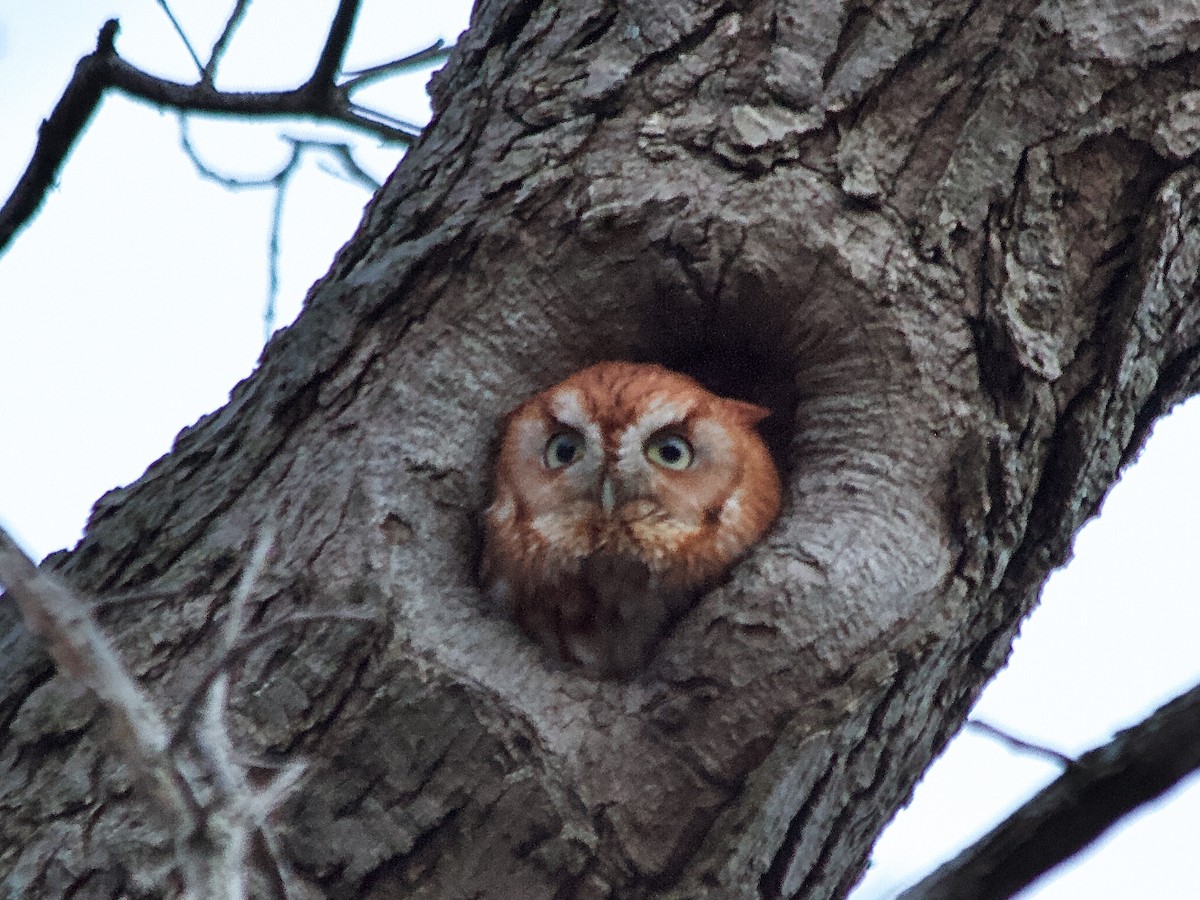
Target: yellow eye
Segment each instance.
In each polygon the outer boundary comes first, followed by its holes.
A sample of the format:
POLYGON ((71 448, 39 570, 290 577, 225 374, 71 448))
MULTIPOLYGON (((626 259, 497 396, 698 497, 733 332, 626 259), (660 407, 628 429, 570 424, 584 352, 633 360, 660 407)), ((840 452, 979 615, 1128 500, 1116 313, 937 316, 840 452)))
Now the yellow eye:
POLYGON ((644 451, 647 458, 652 462, 664 468, 678 471, 686 469, 691 465, 693 458, 693 450, 690 444, 683 438, 677 435, 669 434, 651 438, 647 443, 644 451))
POLYGON ((584 438, 576 432, 561 432, 551 437, 547 444, 544 453, 544 463, 548 469, 557 469, 569 466, 575 462, 582 456, 584 448, 584 438))

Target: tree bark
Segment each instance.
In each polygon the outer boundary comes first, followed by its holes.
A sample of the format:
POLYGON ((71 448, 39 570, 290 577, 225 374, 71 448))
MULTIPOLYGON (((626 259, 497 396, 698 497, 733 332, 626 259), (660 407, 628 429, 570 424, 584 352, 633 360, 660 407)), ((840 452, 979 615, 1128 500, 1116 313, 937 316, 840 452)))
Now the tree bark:
MULTIPOLYGON (((99 597, 143 589, 154 598, 107 603, 100 613, 140 680, 168 704, 183 702, 216 651, 229 598, 261 527, 272 523, 280 537, 251 602, 252 626, 319 611, 371 612, 378 623, 306 620, 244 660, 233 699, 239 741, 266 764, 308 758, 308 781, 276 819, 303 897, 827 897, 844 895, 859 877, 873 841, 1000 665, 1044 581, 1160 415, 1200 383, 1200 178, 1191 161, 1200 143, 1200 3, 1186 0, 688 2, 632 0, 619 4, 483 0, 448 66, 433 80, 434 122, 380 193, 294 326, 271 341, 256 372, 133 485, 101 498, 82 543, 47 563, 99 597), (767 539, 675 628, 646 672, 628 681, 593 679, 553 661, 481 598, 474 574, 498 416, 524 398, 584 365, 607 357, 652 360, 692 373, 719 391, 773 407, 768 436, 786 479, 784 515, 767 539)), ((6 603, 0 606, 0 883, 15 896, 169 896, 171 855, 153 811, 112 753, 97 706, 64 682, 6 603)))

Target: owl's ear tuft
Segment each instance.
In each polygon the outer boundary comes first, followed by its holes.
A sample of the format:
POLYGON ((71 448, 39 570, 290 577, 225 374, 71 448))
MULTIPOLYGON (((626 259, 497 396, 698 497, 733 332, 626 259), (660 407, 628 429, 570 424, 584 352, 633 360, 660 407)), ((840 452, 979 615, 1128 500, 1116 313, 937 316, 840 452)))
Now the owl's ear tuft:
POLYGON ((736 421, 746 426, 754 426, 772 414, 772 410, 766 407, 743 401, 723 398, 723 403, 726 409, 736 421))

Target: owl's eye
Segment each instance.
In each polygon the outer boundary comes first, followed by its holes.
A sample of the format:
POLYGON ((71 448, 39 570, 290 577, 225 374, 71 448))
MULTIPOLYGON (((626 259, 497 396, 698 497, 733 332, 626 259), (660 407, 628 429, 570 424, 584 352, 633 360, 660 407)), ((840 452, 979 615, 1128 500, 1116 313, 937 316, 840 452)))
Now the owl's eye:
POLYGON ((693 457, 693 450, 690 444, 682 437, 672 434, 668 434, 650 438, 645 447, 645 455, 652 462, 662 467, 673 470, 684 470, 691 465, 693 457))
POLYGON ((544 463, 548 469, 557 469, 566 467, 577 461, 582 455, 584 447, 584 438, 576 432, 561 432, 551 437, 547 444, 544 453, 544 463))

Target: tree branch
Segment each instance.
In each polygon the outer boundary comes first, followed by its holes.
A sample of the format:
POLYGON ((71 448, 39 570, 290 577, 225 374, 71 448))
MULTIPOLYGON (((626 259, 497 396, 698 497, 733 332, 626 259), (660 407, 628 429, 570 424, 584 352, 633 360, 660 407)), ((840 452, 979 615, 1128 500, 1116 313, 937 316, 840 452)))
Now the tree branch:
POLYGON ((439 39, 428 47, 401 59, 370 67, 347 74, 348 78, 342 84, 342 89, 351 91, 382 79, 407 72, 425 65, 431 64, 443 58, 448 51, 443 40, 439 39))
POLYGON ((283 140, 292 145, 288 160, 275 174, 262 178, 242 179, 222 174, 210 166, 202 159, 191 141, 186 117, 180 116, 180 143, 185 154, 201 176, 231 190, 251 188, 273 188, 275 192, 268 238, 267 298, 263 318, 265 342, 273 333, 279 286, 280 237, 285 196, 292 179, 298 170, 304 154, 309 151, 322 151, 332 156, 341 164, 343 177, 373 192, 381 186, 357 162, 350 147, 346 143, 311 140, 283 136, 283 140))
POLYGON ((208 62, 204 67, 202 74, 202 83, 212 85, 214 81, 217 69, 226 51, 235 31, 240 24, 252 0, 237 0, 235 6, 227 20, 222 32, 213 46, 208 62))
POLYGON ((114 723, 113 732, 129 763, 151 786, 151 790, 172 823, 172 830, 183 845, 197 830, 201 813, 195 795, 171 758, 168 745, 168 730, 162 713, 127 672, 110 641, 97 624, 88 605, 51 573, 39 570, 1 527, 0 530, 0 583, 15 602, 31 632, 45 640, 60 672, 73 678, 97 695, 114 723))
POLYGON ((326 96, 332 91, 336 89, 335 80, 340 71, 345 52, 352 34, 360 0, 340 0, 324 46, 312 75, 304 89, 311 90, 318 96, 326 96))
POLYGON ((1089 752, 982 839, 899 896, 901 900, 947 900, 964 897, 985 900, 1008 898, 1088 845, 1130 812, 1159 797, 1200 766, 1200 684, 1163 706, 1139 724, 1118 734, 1111 742, 1089 752))
POLYGON ((107 78, 106 86, 114 87, 131 96, 158 105, 185 111, 225 115, 264 116, 308 116, 320 118, 365 131, 386 140, 409 145, 420 133, 389 127, 355 113, 344 91, 334 86, 320 93, 312 91, 310 84, 288 91, 238 92, 223 92, 203 83, 189 85, 171 81, 147 74, 115 55, 105 58, 100 74, 107 78))
MULTIPOLYGON (((0 253, 36 213, 107 89, 116 89, 133 98, 180 111, 253 117, 295 116, 322 119, 365 132, 387 141, 409 146, 421 132, 416 126, 363 111, 352 102, 351 91, 371 79, 352 79, 339 87, 335 80, 352 31, 358 0, 342 0, 312 76, 300 87, 289 91, 223 92, 213 88, 214 70, 245 7, 239 3, 195 84, 182 84, 153 76, 128 63, 117 54, 114 41, 120 25, 111 19, 100 30, 96 50, 81 60, 57 105, 41 128, 34 155, 13 192, 0 211, 0 253)), ((375 69, 412 67, 413 60, 432 61, 450 51, 429 49, 375 69)))
MULTIPOLYGON (((259 836, 274 858, 275 875, 285 897, 294 896, 286 863, 282 860, 268 820, 302 776, 304 764, 292 761, 263 788, 253 787, 243 764, 236 757, 228 728, 227 703, 231 662, 260 646, 269 629, 260 630, 244 642, 245 608, 272 544, 269 532, 258 541, 230 604, 218 664, 210 671, 184 708, 173 736, 169 732, 164 714, 125 669, 112 643, 94 619, 93 608, 55 576, 38 568, 0 527, 0 584, 17 605, 30 630, 46 641, 60 672, 73 678, 97 695, 114 724, 113 732, 131 769, 148 785, 170 829, 187 900, 243 900, 245 893, 247 858, 252 838, 259 836)), ((271 627, 275 631, 297 621, 290 619, 271 627)), ((366 619, 345 613, 338 618, 366 619)))
POLYGON ((203 76, 205 68, 181 24, 174 14, 166 0, 158 0, 158 4, 165 14, 184 45, 199 73, 203 76))
POLYGON ((1065 754, 1051 748, 1020 738, 982 720, 972 719, 966 723, 967 727, 980 731, 1018 751, 1041 757, 1064 767, 1069 767, 1076 764, 1075 760, 1065 754))
POLYGON ((107 85, 97 73, 105 65, 105 61, 115 56, 114 40, 119 26, 116 20, 109 20, 100 29, 96 50, 78 63, 74 74, 53 112, 41 125, 33 156, 27 168, 0 212, 0 253, 4 250, 20 228, 36 213, 71 149, 93 114, 107 85))

